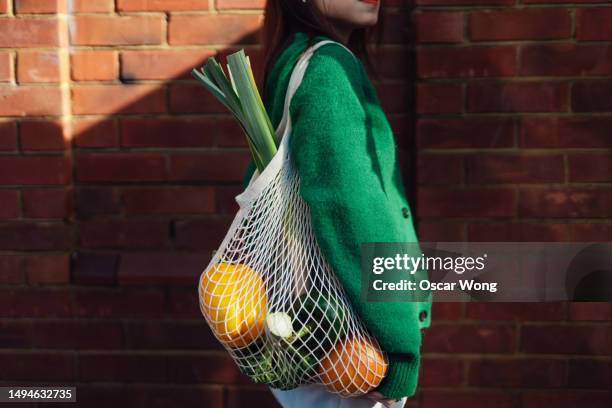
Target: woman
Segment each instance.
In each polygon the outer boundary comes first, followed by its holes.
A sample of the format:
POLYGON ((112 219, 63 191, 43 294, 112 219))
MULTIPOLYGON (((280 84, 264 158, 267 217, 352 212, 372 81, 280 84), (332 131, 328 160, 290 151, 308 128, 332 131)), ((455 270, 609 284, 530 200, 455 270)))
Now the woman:
MULTIPOLYGON (((305 385, 289 391, 271 390, 284 407, 344 407, 403 406, 407 398, 415 393, 420 360, 421 330, 429 326, 431 302, 364 302, 360 296, 360 244, 364 242, 418 242, 397 161, 393 134, 363 63, 340 44, 331 43, 320 47, 312 57, 301 84, 291 101, 290 112, 293 127, 289 146, 300 177, 300 194, 309 206, 314 232, 322 252, 342 284, 355 310, 389 357, 388 373, 380 386, 365 397, 344 399, 327 391, 322 385, 305 385)), ((360 58, 367 59, 365 40, 369 30, 377 24, 380 7, 379 0, 268 0, 264 28, 266 59, 264 101, 274 126, 278 126, 282 116, 285 95, 291 73, 299 57, 308 46, 325 39, 331 39, 347 46, 360 58)), ((255 167, 251 162, 244 178, 244 187, 248 184, 255 167)))

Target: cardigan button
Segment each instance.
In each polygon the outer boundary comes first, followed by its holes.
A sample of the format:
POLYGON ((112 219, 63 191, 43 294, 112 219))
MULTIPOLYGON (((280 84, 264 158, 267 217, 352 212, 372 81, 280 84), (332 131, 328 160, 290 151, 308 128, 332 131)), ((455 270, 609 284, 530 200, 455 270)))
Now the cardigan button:
POLYGON ((427 316, 427 311, 423 310, 422 310, 419 315, 419 319, 421 322, 425 321, 425 320, 427 316))
POLYGON ((402 214, 404 218, 409 218, 410 216, 410 212, 408 207, 403 207, 402 210, 402 214))

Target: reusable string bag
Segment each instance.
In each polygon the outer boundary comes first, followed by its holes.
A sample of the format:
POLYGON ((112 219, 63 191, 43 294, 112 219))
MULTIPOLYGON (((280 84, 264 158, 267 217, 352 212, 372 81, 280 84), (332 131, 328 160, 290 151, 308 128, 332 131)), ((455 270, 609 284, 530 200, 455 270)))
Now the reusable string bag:
POLYGON ((321 253, 312 229, 309 208, 299 193, 299 176, 289 151, 291 131, 290 102, 301 82, 311 57, 318 48, 334 41, 322 41, 308 48, 298 61, 292 73, 285 99, 283 116, 276 133, 281 141, 277 153, 261 174, 254 173, 247 188, 235 197, 239 210, 220 246, 200 278, 199 287, 200 308, 217 339, 223 344, 242 372, 256 382, 285 390, 309 383, 323 383, 332 392, 345 396, 363 395, 379 385, 387 371, 388 360, 375 338, 370 335, 351 307, 342 286, 321 253))

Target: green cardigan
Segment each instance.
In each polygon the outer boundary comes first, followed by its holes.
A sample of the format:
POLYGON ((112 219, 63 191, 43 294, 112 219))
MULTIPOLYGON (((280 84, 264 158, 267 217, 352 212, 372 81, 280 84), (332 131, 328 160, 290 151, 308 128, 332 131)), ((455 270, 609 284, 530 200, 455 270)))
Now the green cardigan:
MULTIPOLYGON (((396 155, 396 148, 392 130, 362 63, 347 50, 338 44, 327 44, 318 49, 312 57, 303 80, 290 105, 290 111, 293 127, 289 147, 300 176, 300 193, 310 209, 313 229, 323 254, 341 282, 352 304, 369 330, 388 354, 390 363, 388 374, 377 390, 389 398, 412 396, 416 390, 420 360, 421 330, 429 326, 431 317, 431 302, 366 302, 361 297, 360 244, 364 242, 418 242, 396 155)), ((285 94, 292 70, 300 55, 308 45, 308 36, 298 31, 280 54, 271 69, 266 86, 265 104, 273 124, 277 128, 282 116, 285 94)), ((255 167, 251 161, 244 177, 243 186, 247 186, 255 167)), ((326 39, 321 35, 314 40, 326 39)))

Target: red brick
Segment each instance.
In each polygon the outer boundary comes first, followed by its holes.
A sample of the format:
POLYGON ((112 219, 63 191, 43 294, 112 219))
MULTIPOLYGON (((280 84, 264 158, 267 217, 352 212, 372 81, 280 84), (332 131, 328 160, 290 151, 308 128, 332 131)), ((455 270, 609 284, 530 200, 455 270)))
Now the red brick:
POLYGON ((71 229, 66 225, 58 223, 32 223, 20 222, 22 223, 4 224, 0 225, 0 249, 5 250, 63 250, 69 248, 72 240, 71 229))
POLYGON ((34 348, 40 348, 60 350, 110 349, 120 347, 122 343, 122 332, 120 322, 80 321, 56 320, 54 321, 38 321, 30 327, 27 322, 19 321, 12 323, 13 327, 25 329, 27 333, 27 345, 34 348))
POLYGON ((599 361, 590 359, 592 360, 570 360, 569 365, 568 385, 573 388, 611 389, 612 389, 612 362, 608 361, 599 361))
POLYGON ((72 254, 72 281, 76 284, 81 285, 104 286, 115 286, 117 281, 117 267, 119 260, 119 255, 111 253, 99 253, 77 252, 72 254))
POLYGON ((388 12, 385 7, 383 7, 380 14, 381 18, 385 23, 378 27, 382 29, 380 33, 381 43, 392 45, 406 45, 414 36, 410 28, 411 22, 411 18, 409 9, 405 7, 401 9, 388 12))
MULTIPOLYGON (((447 302, 441 301, 432 303, 432 316, 436 316, 436 321, 447 320, 459 320, 464 314, 464 304, 455 302, 447 302)), ((424 338, 427 342, 428 336, 424 338)), ((429 332, 425 329, 425 333, 429 332)))
POLYGON ((181 319, 197 319, 202 317, 199 303, 198 296, 193 296, 193 289, 189 287, 176 287, 171 287, 169 292, 168 309, 168 315, 174 318, 181 319))
POLYGON ((8 0, 0 0, 0 13, 7 13, 8 11, 8 0))
MULTIPOLYGON (((405 48, 379 48, 374 50, 370 55, 372 60, 375 61, 376 72, 379 78, 395 80, 411 80, 414 63, 414 55, 412 50, 405 48)), ((256 78, 262 78, 264 74, 259 74, 255 73, 256 78)))
POLYGON ((591 81, 587 82, 577 82, 572 85, 572 100, 571 102, 573 111, 578 112, 612 112, 612 98, 609 97, 612 95, 612 83, 601 81, 591 81))
POLYGON ((469 241, 486 242, 528 242, 532 241, 543 242, 565 242, 570 241, 570 234, 568 224, 541 224, 521 223, 511 224, 473 223, 468 226, 468 231, 469 241))
MULTIPOLYGON (((227 401, 226 406, 228 408, 238 408, 250 405, 260 407, 280 408, 280 405, 273 395, 273 394, 264 389, 233 388, 226 394, 227 401)), ((243 2, 246 0, 220 0, 226 2, 234 1, 237 2, 243 2)))
POLYGON ((563 112, 568 110, 569 94, 568 85, 564 83, 530 82, 498 83, 486 82, 468 84, 467 97, 469 112, 563 112))
POLYGON ((27 156, 5 156, 0 158, 0 184, 16 185, 23 184, 33 185, 38 184, 42 185, 61 184, 68 184, 71 179, 71 173, 70 164, 67 158, 56 156, 41 157, 27 156))
POLYGON ((454 217, 458 218, 467 217, 510 217, 516 215, 516 200, 514 191, 510 189, 480 189, 458 190, 449 190, 429 188, 421 188, 419 195, 420 203, 418 209, 418 215, 421 217, 454 217))
POLYGON ((17 141, 17 127, 15 121, 10 121, 8 122, 0 122, 0 151, 13 151, 17 150, 18 146, 17 141))
POLYGON ((488 184, 509 183, 514 184, 521 183, 558 183, 564 181, 564 159, 562 155, 508 155, 471 155, 466 158, 466 180, 468 184, 488 184))
POLYGON ((0 82, 8 82, 12 80, 12 58, 9 52, 0 52, 0 82))
POLYGON ((221 214, 229 214, 233 215, 237 212, 239 208, 237 203, 234 198, 243 191, 242 186, 224 186, 222 185, 215 188, 216 204, 215 203, 216 213, 221 214))
POLYGON ((147 289, 131 288, 115 290, 103 289, 80 290, 73 293, 74 304, 73 308, 75 316, 86 318, 100 318, 159 317, 162 315, 165 302, 164 291, 155 289, 147 289))
POLYGON ((120 194, 118 189, 110 187, 83 187, 76 190, 76 211, 79 216, 86 217, 97 215, 106 215, 119 214, 122 210, 122 205, 120 199, 120 194))
POLYGON ((28 381, 61 382, 66 383, 74 380, 75 363, 73 354, 51 354, 38 351, 18 353, 12 351, 0 353, 0 364, 3 368, 0 374, 0 380, 9 381, 28 381))
POLYGON ((135 284, 140 285, 144 284, 151 285, 159 284, 166 285, 198 285, 198 280, 203 268, 207 265, 210 260, 210 255, 204 254, 162 253, 144 253, 140 254, 126 254, 121 257, 118 275, 120 284, 125 285, 135 284))
POLYGON ((153 51, 143 50, 145 51, 124 51, 121 55, 121 77, 125 80, 151 80, 192 79, 191 71, 195 68, 203 65, 206 61, 208 57, 214 56, 214 50, 175 50, 153 51))
POLYGON ((220 128, 217 120, 206 119, 182 118, 170 118, 166 119, 129 119, 121 121, 121 136, 122 134, 121 146, 135 148, 148 147, 164 147, 168 148, 183 147, 209 147, 213 145, 216 136, 223 137, 222 133, 223 127, 220 128))
POLYGON ((429 327, 426 334, 427 340, 424 344, 423 350, 427 353, 475 353, 479 354, 500 353, 513 353, 516 348, 516 332, 514 327, 510 325, 492 324, 485 324, 469 325, 452 323, 454 324, 442 324, 429 327))
MULTIPOLYGON (((24 284, 25 280, 25 277, 23 269, 23 257, 16 255, 0 255, 0 285, 24 284)), ((1 333, 4 330, 0 330, 1 333)), ((0 344, 2 344, 1 340, 0 344)))
POLYGON ((445 222, 441 223, 429 222, 420 220, 418 228, 418 234, 417 234, 422 241, 433 242, 440 241, 447 242, 466 241, 465 224, 456 222, 450 223, 445 222))
MULTIPOLYGON (((187 407, 192 406, 199 407, 222 408, 225 392, 223 388, 212 385, 194 385, 190 386, 176 385, 165 385, 161 387, 157 384, 143 384, 126 386, 120 385, 93 384, 95 385, 84 384, 79 386, 79 401, 82 405, 99 407, 110 406, 119 406, 123 404, 129 406, 170 406, 174 405, 187 407)), ((272 394, 267 392, 272 398, 272 394)))
POLYGON ((407 84, 398 85, 397 83, 385 82, 379 82, 376 87, 381 104, 383 109, 387 114, 391 114, 407 112, 411 106, 411 102, 414 96, 413 93, 413 88, 407 84))
POLYGON ((0 190, 0 219, 7 219, 18 218, 20 214, 20 206, 19 191, 15 190, 0 190))
POLYGON ((551 408, 555 407, 574 408, 581 408, 587 406, 590 408, 605 408, 609 407, 612 400, 612 392, 598 391, 562 390, 551 392, 547 390, 543 391, 527 391, 521 394, 520 406, 524 408, 551 408))
POLYGON ((118 127, 115 120, 85 119, 73 121, 73 138, 75 146, 83 148, 94 148, 115 147, 119 145, 118 127))
POLYGON ((16 13, 56 13, 59 8, 59 0, 14 0, 14 5, 16 13))
POLYGON ((147 248, 162 248, 167 246, 169 235, 169 224, 165 221, 159 220, 99 220, 83 221, 80 225, 80 244, 85 248, 120 248, 124 249, 147 248))
POLYGON ((484 359, 480 360, 469 361, 468 382, 471 386, 479 387, 512 388, 556 388, 565 386, 565 375, 567 371, 567 367, 566 362, 561 360, 539 359, 484 359))
POLYGON ((214 212, 215 206, 215 200, 214 189, 210 187, 182 187, 178 188, 137 188, 125 190, 122 195, 125 208, 127 214, 202 214, 214 212))
POLYGON ((73 12, 110 12, 114 11, 114 0, 74 0, 73 7, 73 12))
POLYGON ((61 115, 61 93, 59 88, 33 87, 5 87, 0 89, 0 99, 4 102, 0 106, 0 116, 36 116, 57 115, 61 115))
POLYGON ((454 43, 463 42, 464 38, 464 12, 424 11, 414 14, 416 37, 417 41, 422 43, 433 42, 437 42, 454 43))
POLYGON ((175 236, 175 243, 177 247, 188 249, 196 249, 200 250, 204 253, 210 253, 210 250, 217 249, 227 232, 233 218, 225 217, 221 218, 217 217, 216 218, 195 220, 187 220, 177 221, 174 226, 175 236))
POLYGON ((71 41, 73 45, 153 45, 160 44, 164 41, 163 30, 163 16, 87 16, 76 16, 74 20, 74 28, 70 31, 71 35, 71 41))
POLYGON ((98 50, 94 51, 76 51, 71 56, 71 75, 73 80, 78 81, 96 81, 113 80, 118 78, 119 65, 118 58, 118 53, 115 51, 103 51, 98 50))
POLYGON ((463 110, 464 101, 463 86, 459 84, 422 83, 417 85, 417 111, 422 114, 439 113, 461 113, 463 110))
POLYGON ((202 85, 196 84, 178 84, 169 87, 169 112, 183 114, 187 113, 227 113, 227 109, 208 91, 202 85))
POLYGON ((265 0, 217 0, 216 5, 217 9, 223 10, 230 9, 263 9, 265 6, 265 0))
POLYGON ((29 256, 25 258, 25 264, 24 268, 28 283, 32 285, 61 284, 69 283, 70 277, 70 270, 69 257, 66 255, 41 255, 39 256, 29 256))
POLYGON ((570 11, 565 9, 522 9, 520 10, 488 11, 475 11, 470 16, 470 38, 475 41, 518 40, 555 39, 567 38, 571 37, 572 24, 570 11))
POLYGON ((171 11, 194 10, 208 10, 208 0, 117 0, 117 11, 171 11))
POLYGON ((0 48, 8 48, 50 47, 59 46, 59 35, 58 22, 54 19, 24 18, 16 19, 10 18, 0 19, 0 48))
POLYGON ((236 365, 227 353, 210 353, 206 355, 202 354, 196 355, 173 355, 168 357, 168 379, 170 383, 191 384, 213 383, 217 384, 249 384, 250 380, 241 374, 236 365))
POLYGON ((206 322, 196 321, 173 321, 153 322, 134 321, 125 323, 125 335, 127 347, 134 349, 159 350, 175 349, 188 350, 222 350, 222 347, 213 334, 206 322))
POLYGON ((593 154, 581 154, 569 155, 568 158, 569 182, 612 182, 612 154, 600 153, 601 154, 595 153, 593 154))
POLYGON ((27 330, 30 328, 30 324, 20 324, 14 321, 9 321, 5 320, 0 323, 0 344, 4 348, 25 348, 29 342, 27 330))
POLYGON ((479 46, 477 47, 445 48, 423 48, 418 50, 417 57, 417 67, 419 78, 445 78, 468 77, 503 77, 515 75, 517 67, 515 46, 485 47, 479 46))
POLYGON ((606 224, 601 224, 588 223, 584 224, 572 224, 573 233, 574 241, 581 242, 608 242, 612 241, 612 225, 606 224))
POLYGON ((437 358, 422 358, 422 371, 423 375, 419 379, 419 387, 445 387, 460 386, 464 381, 464 362, 459 359, 437 358))
POLYGON ((612 127, 612 119, 603 117, 568 117, 522 118, 519 143, 520 147, 527 148, 607 148, 612 145, 612 135, 609 131, 612 127))
POLYGON ((243 172, 247 165, 250 158, 249 154, 229 152, 224 153, 202 154, 198 155, 194 154, 172 155, 170 158, 170 179, 177 181, 237 181, 242 180, 243 172), (229 168, 225 165, 228 163, 233 163, 229 168))
MULTIPOLYGON (((509 392, 491 391, 484 391, 480 390, 474 391, 469 390, 463 391, 447 391, 427 390, 422 393, 420 408, 437 408, 441 407, 450 408, 460 408, 475 407, 479 406, 484 407, 511 408, 515 407, 513 395, 509 392)), ((417 0, 420 1, 442 1, 440 0, 417 0)))
POLYGON ((439 148, 443 149, 462 148, 501 148, 514 146, 514 121, 509 119, 494 120, 486 119, 422 119, 417 122, 417 143, 420 148, 439 148))
POLYGON ((241 14, 229 15, 218 14, 214 15, 187 16, 183 15, 172 15, 169 23, 168 32, 169 43, 172 45, 201 44, 253 44, 257 42, 259 38, 259 30, 262 19, 260 15, 251 15, 241 14))
POLYGON ((31 190, 30 189, 22 191, 24 210, 24 216, 31 218, 65 218, 69 216, 70 212, 70 207, 71 201, 70 192, 66 190, 48 189, 39 189, 31 190))
POLYGON ((609 22, 612 18, 612 9, 608 8, 589 8, 587 9, 578 9, 576 12, 576 39, 583 41, 601 41, 612 40, 612 27, 609 22))
POLYGON ((133 354, 97 353, 93 354, 80 355, 78 358, 78 376, 80 381, 89 382, 120 382, 163 383, 165 380, 165 356, 161 355, 133 354))
MULTIPOLYGON (((507 321, 505 320, 526 321, 558 321, 565 320, 566 314, 566 305, 562 303, 499 303, 471 302, 466 304, 466 318, 477 320, 507 321)), ((531 241, 539 241, 539 239, 534 239, 531 241)))
POLYGON ((524 325, 521 331, 520 342, 520 351, 526 353, 557 354, 567 354, 612 355, 612 328, 608 326, 581 326, 559 325, 546 325, 542 326, 536 325, 524 325))
POLYGON ((612 190, 599 189, 595 190, 591 189, 569 189, 547 188, 545 189, 524 189, 520 191, 519 200, 519 215, 527 217, 570 218, 590 217, 597 218, 597 217, 606 218, 612 217, 612 190))
POLYGON ((119 154, 81 154, 76 157, 76 173, 78 181, 95 182, 113 181, 117 182, 138 181, 158 181, 166 179, 166 162, 165 157, 159 154, 147 153, 123 153, 119 154))
POLYGON ((66 148, 66 141, 64 137, 64 131, 62 123, 58 121, 28 121, 19 123, 19 129, 21 149, 25 151, 31 150, 32 151, 60 151, 66 148))
POLYGON ((424 185, 464 184, 464 166, 463 157, 459 157, 446 155, 427 155, 421 154, 418 158, 418 171, 417 176, 419 184, 424 185))
POLYGON ((0 294, 0 316, 4 317, 25 319, 26 318, 48 318, 52 317, 61 318, 71 317, 72 311, 70 301, 70 292, 67 290, 27 288, 27 289, 2 290, 0 294))
POLYGON ((612 321, 612 302, 574 302, 569 304, 569 319, 576 321, 612 321))
POLYGON ((608 76, 612 75, 612 59, 608 57, 612 54, 612 46, 608 45, 586 45, 564 44, 557 44, 553 45, 544 45, 524 46, 521 50, 521 75, 530 76, 578 76, 582 77, 591 76, 608 76))
POLYGON ((166 111, 166 97, 164 88, 156 85, 81 85, 72 88, 73 105, 73 113, 78 114, 103 114, 107 115, 118 114, 163 113, 166 111))

